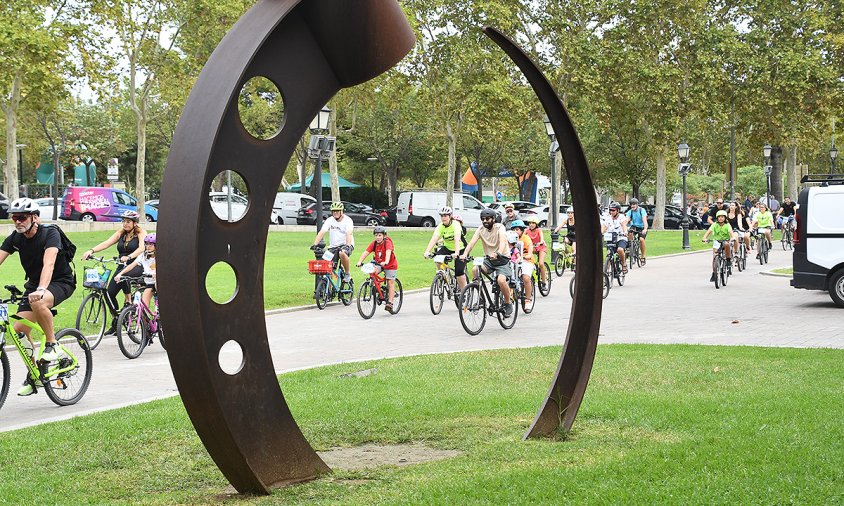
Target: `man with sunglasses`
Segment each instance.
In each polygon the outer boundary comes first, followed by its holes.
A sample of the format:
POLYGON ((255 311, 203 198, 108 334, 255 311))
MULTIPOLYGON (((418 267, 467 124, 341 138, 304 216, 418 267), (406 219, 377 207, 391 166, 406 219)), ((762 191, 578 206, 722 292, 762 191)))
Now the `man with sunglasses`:
POLYGON ((502 222, 506 230, 511 230, 513 221, 521 220, 520 214, 516 212, 513 204, 508 202, 505 206, 505 216, 502 222))
POLYGON ((628 270, 626 263, 626 259, 625 250, 628 245, 627 235, 626 218, 620 214, 620 205, 617 203, 611 203, 609 210, 609 217, 605 218, 602 224, 602 233, 612 233, 616 234, 617 246, 617 251, 620 257, 623 273, 627 274, 628 270))
MULTIPOLYGON (((49 363, 60 358, 54 332, 53 317, 51 309, 70 297, 76 288, 76 281, 73 271, 64 255, 59 254, 62 244, 59 232, 55 227, 42 226, 38 218, 40 211, 36 203, 29 198, 20 198, 11 203, 9 212, 16 230, 0 245, 0 265, 4 262, 9 255, 18 252, 25 275, 24 293, 18 308, 18 316, 39 323, 46 337, 46 344, 41 358, 49 363)), ((18 392, 19 396, 31 395, 35 390, 32 382, 28 378, 18 392)), ((30 328, 16 322, 13 329, 17 332, 24 332, 29 340, 30 328)))
MULTIPOLYGON (((462 254, 460 258, 465 261, 468 254, 479 240, 481 241, 485 257, 483 267, 484 273, 494 271, 498 285, 505 301, 511 300, 511 292, 508 281, 512 274, 510 263, 509 245, 504 225, 495 222, 497 213, 493 209, 486 208, 481 211, 480 215, 483 225, 477 229, 462 254)), ((513 305, 510 301, 504 308, 506 318, 509 318, 513 311, 513 305)), ((479 273, 473 270, 473 277, 477 277, 479 273)))
POLYGON ((710 225, 716 222, 716 216, 717 212, 722 210, 726 212, 729 212, 728 206, 724 204, 723 198, 718 198, 713 206, 710 207, 707 213, 707 225, 710 225))

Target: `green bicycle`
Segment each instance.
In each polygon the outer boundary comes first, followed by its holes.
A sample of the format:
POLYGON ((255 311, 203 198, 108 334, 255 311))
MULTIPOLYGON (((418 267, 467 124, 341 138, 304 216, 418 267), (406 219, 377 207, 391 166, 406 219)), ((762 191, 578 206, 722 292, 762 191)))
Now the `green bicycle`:
MULTIPOLYGON (((92 368, 92 353, 86 337, 78 330, 70 328, 60 330, 55 337, 59 344, 59 360, 48 362, 41 359, 46 343, 46 337, 39 324, 9 313, 7 305, 20 303, 22 292, 14 285, 8 285, 4 288, 11 293, 11 297, 0 301, 0 370, 0 377, 3 381, 0 385, 0 408, 4 404, 10 388, 10 369, 8 353, 5 349, 7 334, 18 351, 28 371, 27 380, 36 391, 38 387, 42 387, 51 401, 61 406, 73 405, 80 400, 90 384, 92 368), (31 336, 40 345, 34 350, 28 347, 29 342, 24 334, 14 332, 11 320, 23 324, 32 329, 31 336)), ((54 308, 51 313, 57 314, 54 308)))
POLYGON ((554 264, 556 276, 562 277, 566 269, 568 269, 574 272, 576 263, 576 259, 571 246, 567 242, 561 242, 552 244, 552 249, 558 253, 554 264))

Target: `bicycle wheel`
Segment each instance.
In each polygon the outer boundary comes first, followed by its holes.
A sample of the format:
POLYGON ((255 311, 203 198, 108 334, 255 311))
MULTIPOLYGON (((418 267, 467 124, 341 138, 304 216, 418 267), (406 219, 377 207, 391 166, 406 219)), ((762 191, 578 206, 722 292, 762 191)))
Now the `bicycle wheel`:
POLYGON ((617 281, 619 286, 623 286, 625 281, 625 274, 623 271, 623 263, 618 259, 615 264, 615 273, 617 281))
POLYGON ((549 295, 552 282, 551 270, 549 265, 546 261, 544 264, 545 270, 545 276, 542 275, 542 270, 538 264, 536 267, 537 271, 539 280, 538 287, 540 294, 544 297, 549 295))
POLYGON ((726 286, 728 281, 729 275, 729 263, 725 258, 721 264, 720 274, 721 278, 721 285, 726 286))
POLYGON ((520 291, 519 298, 520 299, 523 311, 527 314, 532 312, 535 306, 536 298, 536 291, 537 287, 536 285, 535 278, 531 276, 531 288, 532 286, 531 295, 532 293, 530 304, 526 303, 526 293, 523 286, 520 291))
POLYGON ((110 315, 106 309, 105 303, 102 293, 96 292, 90 292, 84 299, 78 310, 76 318, 75 326, 88 340, 91 350, 94 350, 100 344, 105 332, 107 319, 110 315))
POLYGON ((721 278, 720 274, 721 270, 721 258, 717 255, 714 260, 713 271, 714 275, 714 281, 716 289, 719 289, 721 285, 721 278))
POLYGON ((374 314, 376 306, 376 297, 371 279, 366 279, 360 286, 357 296, 357 308, 362 318, 367 319, 371 318, 374 314))
POLYGON ((769 243, 766 237, 764 243, 765 244, 763 256, 764 263, 767 264, 768 262, 768 257, 771 247, 770 241, 769 243))
POLYGON ((441 311, 444 303, 445 295, 445 281, 441 273, 438 272, 434 277, 429 292, 429 300, 431 312, 435 315, 438 315, 441 311))
POLYGON ((466 332, 471 335, 477 335, 484 329, 486 318, 486 306, 483 292, 477 282, 473 282, 466 285, 460 297, 461 305, 459 313, 461 324, 466 332))
POLYGON ((9 392, 10 382, 10 368, 7 353, 1 346, 0 348, 0 370, 0 381, 3 381, 0 385, 0 407, 1 409, 9 392))
POLYGON ((562 277, 565 271, 565 263, 564 256, 561 252, 557 257, 554 263, 554 268, 555 272, 558 277, 562 277))
POLYGON ((497 303, 498 311, 496 311, 497 318, 502 328, 507 329, 511 329, 514 325, 518 315, 519 307, 518 301, 512 296, 515 295, 511 289, 511 297, 515 303, 512 304, 512 312, 509 317, 506 317, 503 309, 508 302, 506 301, 502 292, 498 291, 496 296, 497 298, 497 303))
POLYGON ((744 254, 744 244, 742 241, 738 249, 738 252, 734 255, 735 259, 735 265, 739 272, 743 271, 744 267, 742 264, 742 257, 744 254))
POLYGON ((397 314, 400 310, 402 306, 403 300, 403 288, 400 280, 397 277, 395 280, 395 285, 393 303, 393 314, 397 314))
POLYGON ((612 256, 608 256, 605 262, 603 273, 609 276, 610 284, 611 286, 613 281, 614 276, 613 269, 613 260, 612 256))
POLYGON ((603 294, 601 298, 606 299, 609 294, 612 285, 608 274, 604 273, 603 274, 602 278, 603 284, 602 288, 603 290, 603 294))
POLYGON ((148 343, 148 329, 143 319, 138 313, 138 307, 133 304, 124 308, 119 315, 117 325, 117 338, 119 347, 121 351, 127 358, 131 359, 138 358, 148 343))
POLYGON ((55 336, 61 347, 60 357, 57 362, 52 362, 42 367, 42 380, 46 394, 56 405, 65 406, 75 404, 83 397, 90 383, 92 371, 92 351, 86 338, 78 329, 67 328, 60 331, 55 336), (51 371, 58 371, 73 366, 73 357, 77 360, 76 366, 68 371, 52 374, 51 371))
POLYGON ((350 306, 354 298, 354 280, 350 279, 347 283, 345 280, 341 281, 338 297, 344 306, 350 306))
POLYGON ((160 318, 157 323, 157 331, 160 345, 163 347, 161 348, 165 350, 167 349, 166 344, 165 337, 162 324, 160 318))
POLYGON ((331 297, 330 295, 329 282, 326 276, 321 276, 317 284, 315 291, 315 300, 317 307, 321 310, 325 308, 331 297))

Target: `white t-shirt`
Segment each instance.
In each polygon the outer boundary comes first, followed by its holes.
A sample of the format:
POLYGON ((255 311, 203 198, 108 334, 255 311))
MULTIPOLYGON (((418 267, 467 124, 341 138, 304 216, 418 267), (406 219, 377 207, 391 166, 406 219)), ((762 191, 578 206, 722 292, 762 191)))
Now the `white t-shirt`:
POLYGON ((608 214, 603 221, 603 223, 607 228, 606 232, 611 232, 619 234, 623 234, 622 224, 626 223, 626 218, 623 218, 621 214, 619 214, 616 220, 612 219, 608 214))
POLYGON ((139 259, 139 265, 143 266, 144 282, 147 284, 154 284, 156 281, 156 261, 155 257, 148 258, 143 253, 139 259))
MULTIPOLYGON (((321 232, 329 231, 329 248, 332 248, 342 246, 346 244, 346 236, 347 232, 353 232, 353 222, 351 218, 344 214, 342 218, 338 221, 332 216, 326 219, 322 227, 321 232)), ((354 237, 353 235, 351 245, 354 246, 354 237)))

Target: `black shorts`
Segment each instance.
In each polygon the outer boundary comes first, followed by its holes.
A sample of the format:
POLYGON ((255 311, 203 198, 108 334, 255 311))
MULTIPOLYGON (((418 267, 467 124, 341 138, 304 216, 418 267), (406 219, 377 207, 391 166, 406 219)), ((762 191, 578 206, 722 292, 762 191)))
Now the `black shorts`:
POLYGON ((443 246, 442 246, 433 254, 438 255, 449 255, 453 257, 454 261, 454 271, 456 276, 461 276, 465 275, 465 261, 460 259, 453 251, 443 246))
MULTIPOLYGON (((76 287, 74 284, 55 282, 51 282, 46 289, 54 296, 54 302, 53 307, 57 306, 62 302, 68 299, 73 293, 76 287)), ((35 287, 25 287, 25 291, 18 306, 18 312, 27 311, 32 311, 28 298, 28 295, 35 291, 35 287)))

